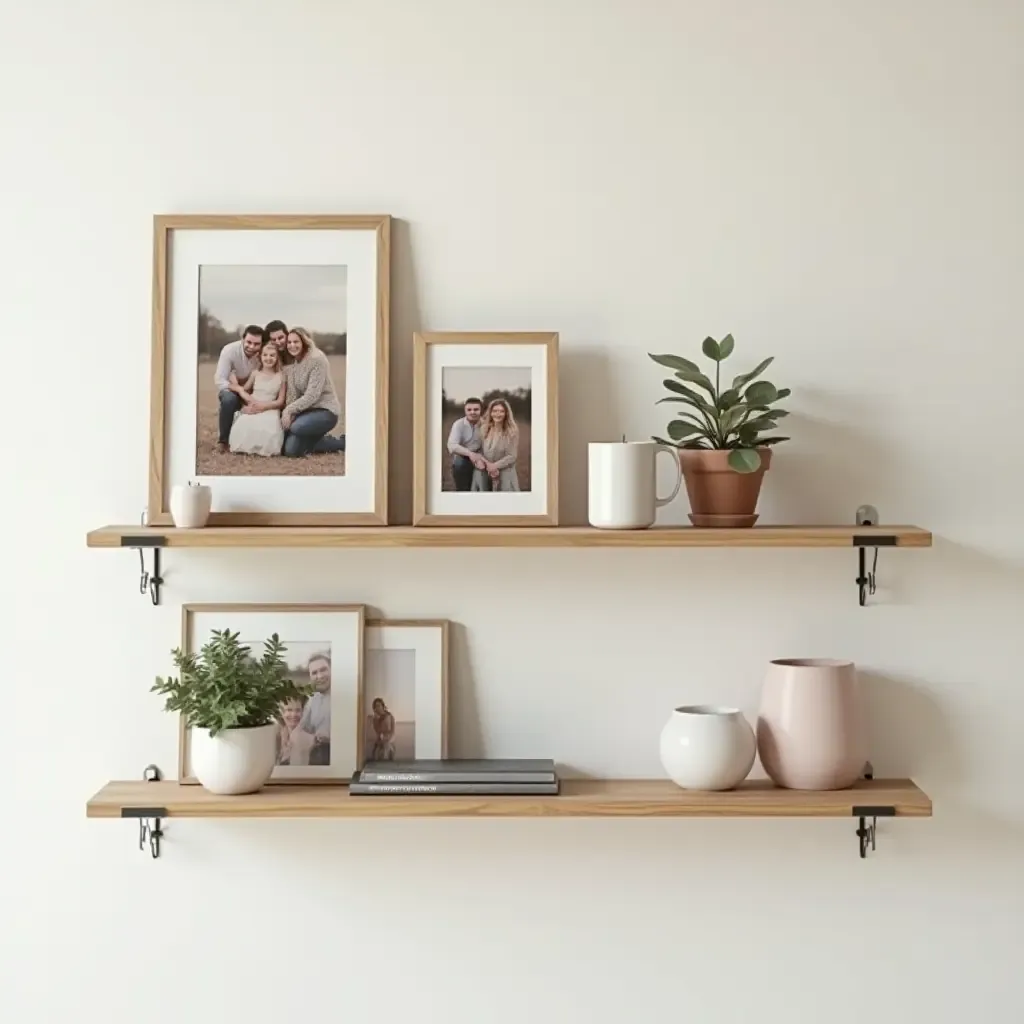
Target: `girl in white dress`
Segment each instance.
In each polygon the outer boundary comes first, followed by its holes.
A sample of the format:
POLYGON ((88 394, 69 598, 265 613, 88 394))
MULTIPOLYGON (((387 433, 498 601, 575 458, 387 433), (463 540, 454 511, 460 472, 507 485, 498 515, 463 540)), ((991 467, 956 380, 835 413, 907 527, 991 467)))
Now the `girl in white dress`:
POLYGON ((286 381, 276 344, 268 341, 263 344, 260 353, 261 368, 252 373, 243 388, 243 408, 235 417, 229 436, 230 452, 270 457, 281 454, 284 438, 281 415, 286 393, 286 381))

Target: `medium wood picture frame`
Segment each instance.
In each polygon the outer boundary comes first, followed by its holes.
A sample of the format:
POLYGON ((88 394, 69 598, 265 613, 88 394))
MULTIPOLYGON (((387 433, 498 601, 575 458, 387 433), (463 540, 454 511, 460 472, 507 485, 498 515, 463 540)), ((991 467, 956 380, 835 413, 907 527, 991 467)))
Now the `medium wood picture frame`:
POLYGON ((558 332, 425 332, 414 334, 413 459, 413 526, 554 526, 558 524, 558 332), (464 398, 479 399, 481 420, 487 417, 494 398, 529 408, 528 422, 516 422, 519 438, 516 465, 518 493, 505 493, 502 478, 492 484, 499 493, 482 493, 476 490, 483 476, 474 473, 468 494, 452 493, 466 490, 465 462, 461 481, 455 481, 455 457, 447 448, 451 438, 448 420, 458 420, 464 398), (528 448, 528 462, 524 464, 523 447, 528 448), (522 396, 528 391, 528 407, 522 396), (529 490, 521 484, 528 478, 529 490), (538 379, 543 386, 538 396, 538 379))
MULTIPOLYGON (((415 706, 413 750, 397 749, 395 760, 415 758, 443 759, 448 757, 449 727, 449 675, 450 621, 445 619, 366 619, 366 667, 363 674, 362 711, 361 729, 368 728, 375 694, 372 690, 374 684, 373 659, 375 650, 408 650, 415 654, 412 700, 405 694, 405 703, 415 706), (388 638, 379 643, 374 634, 388 638)), ((367 758, 368 737, 364 732, 360 748, 359 769, 363 768, 367 758)), ((391 707, 399 716, 397 734, 408 715, 397 708, 391 707)), ((395 680, 389 680, 394 687, 395 680)))
MULTIPOLYGON (((390 298, 390 215, 275 215, 172 214, 154 216, 150 433, 147 524, 170 525, 170 488, 195 480, 212 485, 213 499, 210 526, 343 525, 386 525, 388 521, 388 422, 390 298), (190 357, 200 362, 204 354, 202 269, 204 242, 213 262, 236 264, 233 270, 328 270, 335 261, 344 275, 344 322, 337 328, 344 332, 345 388, 336 387, 342 414, 335 429, 345 433, 344 469, 326 472, 315 451, 307 457, 309 472, 297 471, 295 459, 279 477, 271 460, 264 460, 251 493, 246 491, 246 471, 233 468, 228 476, 206 471, 213 458, 202 451, 210 414, 204 388, 213 368, 205 367, 189 381, 187 364, 190 357), (189 325, 191 310, 198 319, 189 325)), ((294 291, 287 300, 299 315, 312 303, 296 302, 294 291)), ((224 304, 242 316, 243 303, 224 304)), ((266 295, 253 278, 252 295, 266 295)), ((317 325, 301 325, 293 316, 292 322, 313 332, 317 325)), ((265 321, 255 314, 251 321, 259 327, 265 321)), ((239 327, 234 323, 223 323, 226 332, 239 327)), ((241 455, 242 459, 260 461, 256 455, 241 455)), ((254 301, 253 314, 262 304, 254 301)))
MULTIPOLYGON (((266 785, 348 785, 353 771, 359 767, 363 717, 366 607, 360 604, 340 604, 204 603, 182 605, 182 652, 196 653, 208 638, 207 627, 241 632, 240 641, 262 643, 274 630, 267 627, 290 617, 308 617, 305 625, 297 623, 294 628, 308 633, 310 629, 324 631, 326 618, 338 617, 337 633, 330 637, 308 636, 300 642, 304 648, 312 646, 317 649, 308 653, 314 657, 322 651, 324 640, 330 641, 331 687, 331 768, 335 773, 308 771, 282 771, 278 767, 266 785), (246 618, 265 635, 250 639, 244 635, 246 618), (336 635, 344 642, 343 650, 335 651, 333 642, 336 635), (335 735, 341 738, 338 758, 335 764, 335 735), (346 724, 338 712, 347 710, 351 721, 346 724)), ((200 784, 190 767, 190 728, 182 715, 179 719, 179 749, 178 782, 185 785, 200 784)), ((278 630, 283 642, 288 646, 288 633, 278 630)), ((291 653, 298 656, 297 644, 293 643, 291 653)))

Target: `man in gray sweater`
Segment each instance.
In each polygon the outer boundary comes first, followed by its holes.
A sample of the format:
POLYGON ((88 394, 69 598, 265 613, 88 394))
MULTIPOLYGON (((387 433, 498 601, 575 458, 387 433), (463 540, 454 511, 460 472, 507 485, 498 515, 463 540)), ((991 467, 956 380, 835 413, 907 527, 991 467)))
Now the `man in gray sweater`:
POLYGON ((243 403, 243 387, 251 374, 260 366, 260 350, 265 338, 264 329, 256 325, 247 325, 244 330, 241 338, 224 346, 220 352, 215 373, 215 381, 218 392, 219 411, 218 420, 218 451, 228 452, 229 435, 235 414, 241 410, 243 403))

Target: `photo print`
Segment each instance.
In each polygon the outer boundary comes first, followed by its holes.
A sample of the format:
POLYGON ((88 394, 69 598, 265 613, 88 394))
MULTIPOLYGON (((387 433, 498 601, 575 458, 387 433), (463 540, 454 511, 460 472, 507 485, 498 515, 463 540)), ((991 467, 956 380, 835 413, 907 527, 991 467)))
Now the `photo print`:
POLYGON ((218 476, 239 475, 302 476, 343 475, 345 471, 345 394, 347 355, 347 266, 202 265, 199 269, 198 343, 197 347, 196 474, 218 476))
MULTIPOLYGON (((304 698, 291 700, 281 705, 278 720, 276 764, 282 766, 330 765, 331 699, 331 646, 329 641, 283 641, 286 649, 282 656, 288 667, 288 673, 294 683, 304 687, 313 686, 313 692, 304 698)), ((261 641, 244 641, 254 652, 261 649, 261 641)))
POLYGON ((363 753, 365 760, 407 760, 415 757, 416 737, 415 651, 410 649, 401 650, 371 649, 367 651, 363 738, 363 753))
POLYGON ((475 367, 447 366, 442 369, 441 418, 444 443, 441 487, 443 491, 491 493, 530 491, 532 373, 530 367, 475 367))

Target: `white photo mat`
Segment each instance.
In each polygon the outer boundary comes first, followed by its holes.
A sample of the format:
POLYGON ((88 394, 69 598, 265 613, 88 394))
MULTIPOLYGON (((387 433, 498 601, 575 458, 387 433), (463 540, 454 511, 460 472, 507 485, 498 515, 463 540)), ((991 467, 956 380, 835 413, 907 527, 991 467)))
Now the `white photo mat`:
MULTIPOLYGON (((324 782, 347 783, 358 766, 361 740, 365 609, 361 606, 344 607, 335 610, 292 608, 245 610, 238 606, 185 606, 183 651, 197 653, 215 630, 237 632, 239 642, 250 644, 253 657, 262 657, 264 641, 276 633, 287 648, 288 641, 329 644, 331 660, 331 765, 275 766, 270 782, 324 782)), ((191 770, 189 731, 182 724, 179 781, 197 782, 191 770)))
POLYGON ((485 520, 487 516, 530 515, 546 515, 548 510, 548 348, 546 344, 455 344, 436 343, 426 346, 426 514, 431 515, 471 515, 485 520), (444 435, 441 400, 443 372, 446 367, 476 367, 525 368, 531 370, 531 491, 508 493, 442 492, 443 459, 447 439, 444 435))
POLYGON ((372 229, 266 229, 176 229, 171 232, 168 258, 166 407, 165 422, 165 501, 173 486, 195 481, 213 486, 213 513, 373 513, 375 508, 375 477, 377 425, 377 319, 378 271, 377 233, 372 229), (347 444, 344 476, 196 476, 198 329, 200 269, 203 265, 343 265, 347 267, 346 378, 343 399, 347 444))
MULTIPOLYGON (((447 756, 448 652, 448 623, 444 621, 393 622, 379 620, 366 623, 367 670, 364 677, 363 720, 369 714, 375 686, 372 653, 378 651, 411 651, 414 655, 415 757, 419 759, 440 759, 447 756)), ((363 751, 360 747, 360 768, 363 762, 363 751)))

